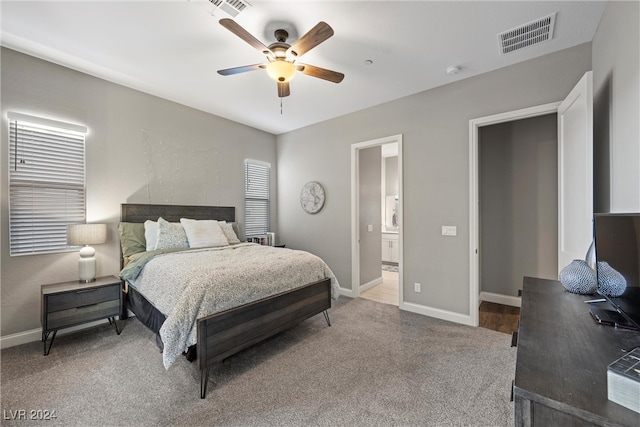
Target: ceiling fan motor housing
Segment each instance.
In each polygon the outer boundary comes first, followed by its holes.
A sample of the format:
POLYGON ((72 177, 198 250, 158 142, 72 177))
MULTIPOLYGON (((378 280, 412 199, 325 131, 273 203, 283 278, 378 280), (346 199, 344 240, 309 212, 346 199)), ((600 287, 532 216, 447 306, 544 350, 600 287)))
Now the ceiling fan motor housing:
POLYGON ((274 35, 277 41, 281 43, 285 43, 289 35, 287 31, 283 29, 277 29, 276 31, 275 29, 274 35))

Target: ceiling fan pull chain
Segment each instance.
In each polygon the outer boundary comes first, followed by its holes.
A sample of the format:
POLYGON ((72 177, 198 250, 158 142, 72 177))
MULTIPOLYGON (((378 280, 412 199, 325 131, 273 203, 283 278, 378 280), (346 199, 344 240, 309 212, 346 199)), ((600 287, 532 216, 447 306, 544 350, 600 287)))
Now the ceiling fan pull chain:
POLYGON ((283 112, 282 101, 282 96, 280 99, 280 113, 282 116, 283 112))

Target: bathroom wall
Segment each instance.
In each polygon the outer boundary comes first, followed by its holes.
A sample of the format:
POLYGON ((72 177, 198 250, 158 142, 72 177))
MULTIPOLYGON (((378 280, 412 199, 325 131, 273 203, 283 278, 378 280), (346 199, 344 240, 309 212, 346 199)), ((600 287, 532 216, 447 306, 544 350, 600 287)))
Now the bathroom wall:
POLYGON ((359 225, 360 247, 360 285, 364 285, 381 277, 381 234, 380 225, 382 221, 380 211, 380 199, 382 178, 381 173, 381 150, 380 145, 359 150, 359 225))

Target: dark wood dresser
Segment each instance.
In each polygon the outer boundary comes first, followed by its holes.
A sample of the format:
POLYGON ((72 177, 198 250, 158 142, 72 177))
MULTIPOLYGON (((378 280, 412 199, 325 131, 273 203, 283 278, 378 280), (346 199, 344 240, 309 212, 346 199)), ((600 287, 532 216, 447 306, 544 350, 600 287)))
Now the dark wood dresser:
MULTIPOLYGON (((589 312, 590 305, 583 302, 598 297, 578 295, 567 292, 558 281, 524 277, 521 313, 517 342, 517 357, 514 387, 515 426, 640 426, 640 414, 608 400, 607 395, 607 366, 630 350, 640 345, 640 332, 620 329, 595 323, 589 312)), ((608 308, 601 303, 596 303, 599 308, 608 308)))

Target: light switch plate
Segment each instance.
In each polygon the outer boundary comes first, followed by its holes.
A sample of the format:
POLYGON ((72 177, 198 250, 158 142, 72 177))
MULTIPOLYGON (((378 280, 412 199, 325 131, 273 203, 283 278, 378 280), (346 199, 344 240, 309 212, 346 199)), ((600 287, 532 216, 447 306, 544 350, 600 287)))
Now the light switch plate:
POLYGON ((373 226, 372 224, 368 224, 367 226, 367 230, 368 232, 372 232, 373 230, 373 226))
POLYGON ((455 226, 442 226, 442 229, 441 234, 444 236, 457 236, 457 227, 455 226))

